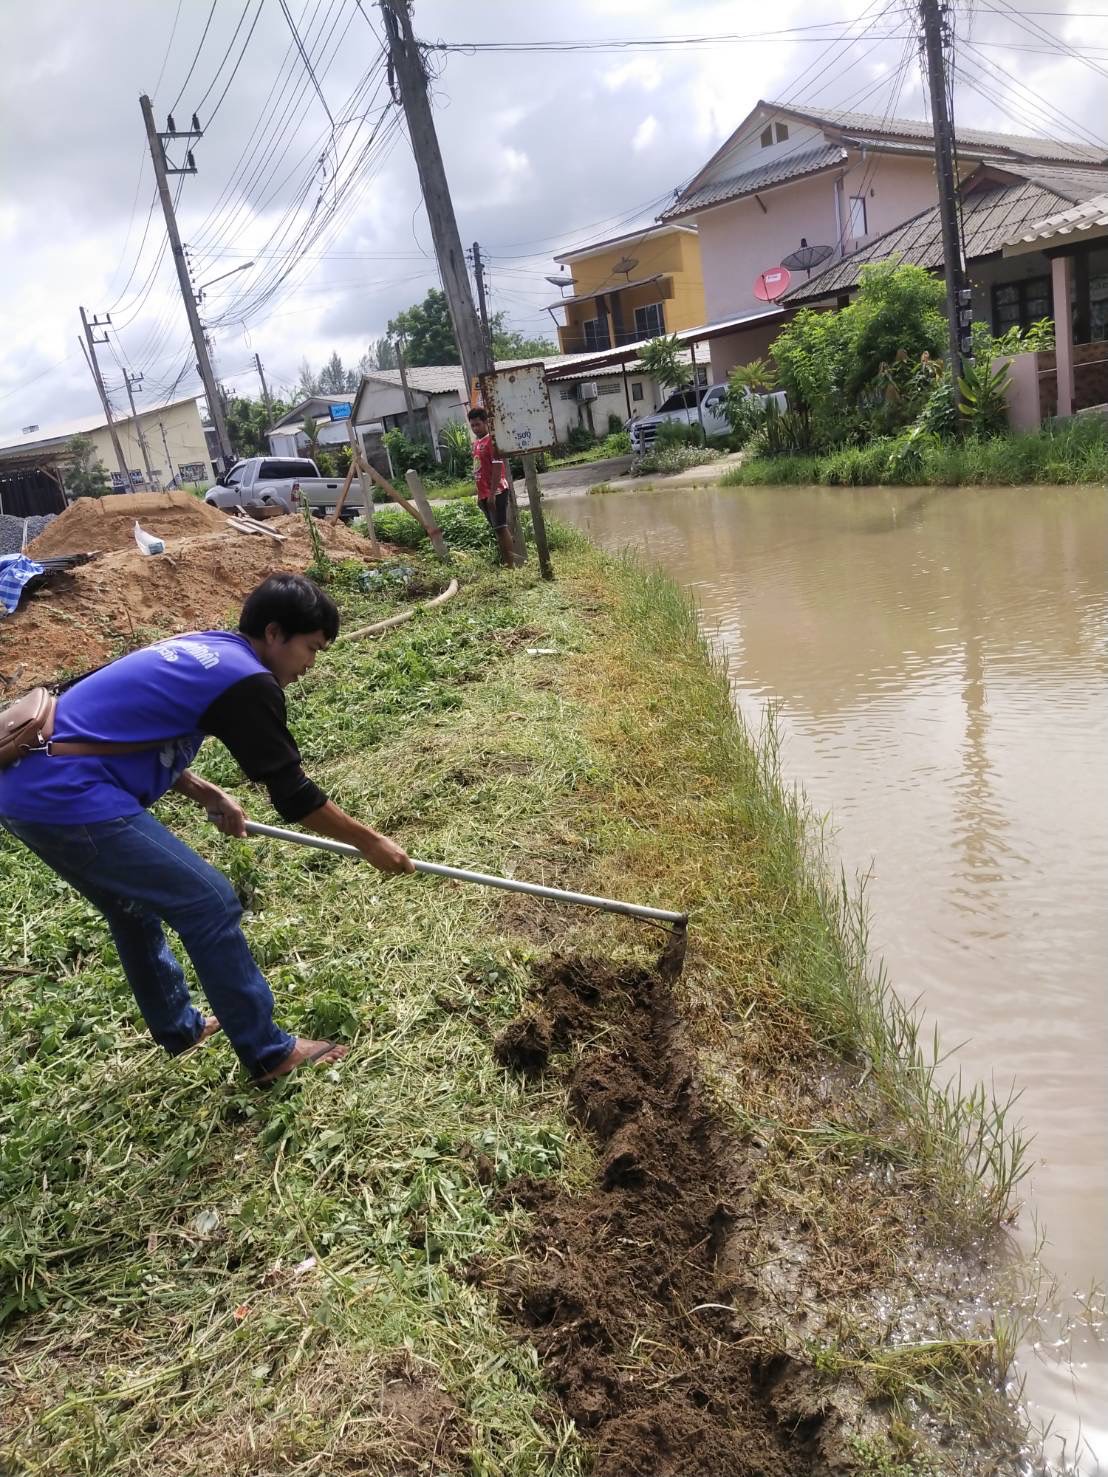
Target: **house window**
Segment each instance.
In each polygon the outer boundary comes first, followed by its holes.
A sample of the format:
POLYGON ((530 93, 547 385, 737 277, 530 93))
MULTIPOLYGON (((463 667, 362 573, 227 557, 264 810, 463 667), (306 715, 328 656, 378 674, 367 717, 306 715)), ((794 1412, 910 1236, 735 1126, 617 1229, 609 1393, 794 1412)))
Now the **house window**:
POLYGON ((597 318, 590 320, 585 320, 582 325, 584 335, 585 349, 589 351, 604 350, 610 348, 607 322, 607 318, 597 318))
POLYGON ((618 380, 616 381, 604 381, 600 382, 598 392, 599 396, 619 395, 623 388, 618 380))
POLYGON ((773 132, 772 125, 767 125, 760 135, 760 143, 763 148, 771 146, 773 142, 773 132))
POLYGON ((631 397, 633 401, 642 401, 644 398, 644 392, 642 382, 632 382, 631 387, 631 397))
POLYGON ((774 125, 776 141, 781 142, 787 140, 789 133, 787 124, 778 122, 774 125))
POLYGON ((1035 321, 1052 315, 1050 285, 1050 279, 1046 276, 1028 278, 1015 283, 994 285, 992 290, 993 330, 998 337, 1014 326, 1025 330, 1035 321))
POLYGON ((1089 340, 1095 342, 1108 338, 1108 273, 1089 277, 1089 340))
POLYGON ((696 383, 701 388, 707 387, 709 380, 709 370, 708 366, 698 365, 696 371, 696 383))
POLYGON ((867 236, 867 212, 865 196, 850 196, 849 203, 849 215, 850 235, 855 241, 867 236))
POLYGON ((635 308, 635 333, 638 340, 659 336, 665 333, 663 304, 659 302, 635 308))
POLYGON ((577 399, 576 387, 572 385, 561 387, 559 392, 561 401, 573 401, 577 399))

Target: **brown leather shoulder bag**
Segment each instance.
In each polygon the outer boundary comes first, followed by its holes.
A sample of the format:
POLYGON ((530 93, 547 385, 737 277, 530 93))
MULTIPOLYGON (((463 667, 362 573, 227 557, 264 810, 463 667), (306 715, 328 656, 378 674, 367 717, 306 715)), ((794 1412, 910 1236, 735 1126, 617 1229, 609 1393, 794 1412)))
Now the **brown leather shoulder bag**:
POLYGON ((54 742, 52 738, 58 697, 47 687, 35 687, 0 712, 0 771, 34 752, 44 752, 52 756, 108 756, 134 753, 162 747, 168 740, 130 742, 88 741, 78 740, 54 742))

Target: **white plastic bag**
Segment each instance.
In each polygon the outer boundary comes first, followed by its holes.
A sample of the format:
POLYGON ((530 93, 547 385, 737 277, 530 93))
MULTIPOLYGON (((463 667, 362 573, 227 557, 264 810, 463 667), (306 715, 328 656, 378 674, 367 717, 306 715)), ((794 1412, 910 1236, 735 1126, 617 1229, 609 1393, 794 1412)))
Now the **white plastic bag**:
POLYGON ((163 553, 165 548, 164 541, 160 538, 148 533, 141 528, 137 520, 134 521, 134 535, 136 543, 141 553, 145 555, 155 555, 163 553))

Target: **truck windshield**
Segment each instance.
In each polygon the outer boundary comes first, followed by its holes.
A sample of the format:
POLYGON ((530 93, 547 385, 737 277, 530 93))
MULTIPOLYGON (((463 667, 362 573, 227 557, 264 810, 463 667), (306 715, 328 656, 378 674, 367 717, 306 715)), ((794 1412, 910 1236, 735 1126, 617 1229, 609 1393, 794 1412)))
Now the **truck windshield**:
POLYGON ((659 413, 676 410, 694 408, 697 402, 696 395, 692 389, 676 392, 668 397, 659 408, 659 413))

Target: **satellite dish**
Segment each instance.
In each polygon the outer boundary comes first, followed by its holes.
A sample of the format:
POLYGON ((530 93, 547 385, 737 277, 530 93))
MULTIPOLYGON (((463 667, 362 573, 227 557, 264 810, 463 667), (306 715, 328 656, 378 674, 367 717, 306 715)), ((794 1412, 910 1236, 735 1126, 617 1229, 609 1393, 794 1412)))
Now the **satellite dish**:
POLYGON ((562 289, 575 286, 578 280, 571 276, 559 275, 548 275, 544 279, 551 284, 562 289))
POLYGON ((760 301, 771 302, 782 296, 788 290, 791 280, 791 273, 783 264, 764 270, 756 279, 753 288, 754 295, 760 301))
POLYGON ((638 259, 624 256, 616 263, 612 269, 613 273, 619 273, 624 275, 629 278, 630 273, 639 263, 638 259))
POLYGON ((827 260, 833 253, 834 248, 829 245, 809 246, 805 238, 802 238, 800 247, 782 259, 782 265, 791 270, 805 270, 809 277, 813 269, 827 260))

